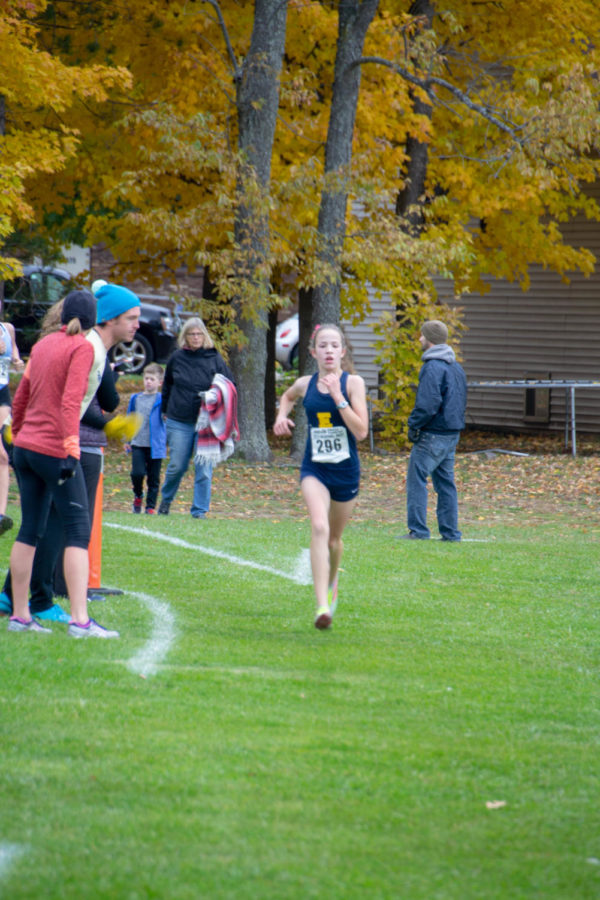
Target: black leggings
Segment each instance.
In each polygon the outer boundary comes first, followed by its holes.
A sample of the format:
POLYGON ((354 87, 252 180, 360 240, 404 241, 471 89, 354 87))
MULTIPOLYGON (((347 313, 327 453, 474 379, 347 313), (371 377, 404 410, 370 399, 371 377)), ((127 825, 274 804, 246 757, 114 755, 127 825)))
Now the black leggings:
MULTIPOLYGON (((65 544, 64 533, 56 509, 52 503, 49 515, 46 533, 36 548, 31 587, 31 610, 46 608, 39 605, 38 586, 36 575, 44 573, 47 579, 48 594, 48 605, 52 605, 54 594, 67 598, 68 594, 64 573, 63 560, 65 544), (46 553, 49 557, 45 569, 43 560, 46 553), (40 566, 36 566, 37 558, 42 553, 40 566)), ((103 455, 87 452, 82 446, 80 461, 86 489, 90 527, 90 535, 93 524, 97 487, 102 469, 103 455)))
POLYGON ((131 471, 131 480, 135 498, 142 498, 144 477, 147 477, 147 488, 146 507, 155 509, 160 483, 162 459, 152 459, 151 447, 144 447, 133 445, 131 449, 132 464, 131 471))
POLYGON ((13 461, 17 473, 21 500, 22 521, 17 538, 19 542, 35 547, 46 528, 50 502, 54 503, 64 529, 66 547, 77 547, 87 550, 90 537, 90 525, 87 495, 81 465, 77 465, 73 476, 65 481, 62 485, 58 485, 59 473, 63 460, 20 447, 15 446, 13 461))

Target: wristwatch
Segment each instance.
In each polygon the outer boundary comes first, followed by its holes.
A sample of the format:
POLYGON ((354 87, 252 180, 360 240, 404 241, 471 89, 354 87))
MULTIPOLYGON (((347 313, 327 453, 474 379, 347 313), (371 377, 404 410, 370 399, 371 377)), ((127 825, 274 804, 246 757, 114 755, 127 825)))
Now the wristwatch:
POLYGON ((340 410, 347 408, 349 406, 349 402, 345 399, 344 399, 338 404, 336 404, 337 408, 340 410))

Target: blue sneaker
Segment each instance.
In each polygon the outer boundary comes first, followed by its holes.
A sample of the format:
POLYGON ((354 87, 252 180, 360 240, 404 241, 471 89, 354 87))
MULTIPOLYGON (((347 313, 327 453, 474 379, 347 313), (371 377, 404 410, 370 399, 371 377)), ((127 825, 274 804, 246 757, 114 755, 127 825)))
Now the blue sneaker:
POLYGON ((70 621, 70 616, 64 611, 60 605, 55 603, 49 608, 43 611, 35 613, 36 618, 43 620, 55 621, 68 624, 70 621))
POLYGON ((12 602, 5 592, 0 592, 0 615, 4 615, 9 616, 12 614, 12 602))

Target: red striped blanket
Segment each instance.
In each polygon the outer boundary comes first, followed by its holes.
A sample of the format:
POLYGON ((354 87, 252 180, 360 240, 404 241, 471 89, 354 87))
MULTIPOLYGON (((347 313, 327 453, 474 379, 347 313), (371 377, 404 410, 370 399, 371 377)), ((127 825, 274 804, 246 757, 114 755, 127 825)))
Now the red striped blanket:
POLYGON ((195 462, 202 464, 208 463, 214 465, 227 459, 235 451, 234 443, 240 439, 237 417, 237 392, 234 384, 222 374, 216 374, 209 390, 201 394, 201 405, 196 426, 197 440, 195 462))

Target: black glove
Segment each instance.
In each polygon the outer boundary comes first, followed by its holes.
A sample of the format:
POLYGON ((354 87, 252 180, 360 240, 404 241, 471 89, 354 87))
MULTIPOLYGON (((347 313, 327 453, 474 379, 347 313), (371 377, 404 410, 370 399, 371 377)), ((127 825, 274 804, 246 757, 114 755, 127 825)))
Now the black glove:
POLYGON ((410 427, 408 429, 408 440, 413 443, 417 442, 420 435, 420 430, 416 428, 410 427))
POLYGON ((70 455, 60 462, 58 485, 60 486, 65 483, 67 479, 71 478, 75 473, 77 463, 77 459, 70 455))

